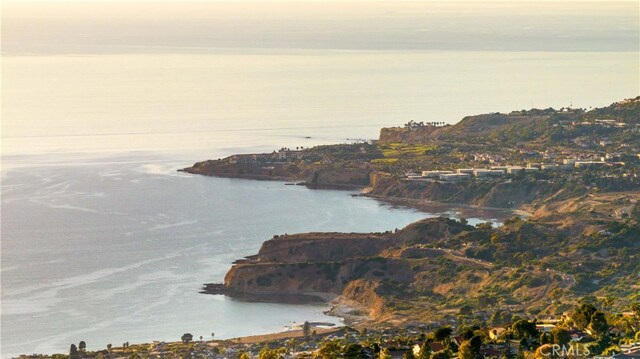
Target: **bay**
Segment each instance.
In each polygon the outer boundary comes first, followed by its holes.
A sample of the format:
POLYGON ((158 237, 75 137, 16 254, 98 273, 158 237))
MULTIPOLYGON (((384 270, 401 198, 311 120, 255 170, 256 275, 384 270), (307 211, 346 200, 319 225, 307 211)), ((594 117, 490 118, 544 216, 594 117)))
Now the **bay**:
MULTIPOLYGON (((1 273, 2 277, 1 355, 66 352, 70 344, 85 340, 89 349, 102 349, 109 343, 178 340, 184 332, 208 338, 213 331, 220 338, 271 332, 305 320, 339 321, 323 314, 327 306, 248 303, 197 293, 203 283, 221 281, 233 260, 256 253, 261 243, 275 234, 315 231, 388 231, 442 211, 421 212, 351 195, 348 191, 314 190, 275 183, 190 176, 175 171, 194 162, 241 152, 258 152, 376 138, 381 126, 401 125, 409 120, 454 122, 469 114, 535 107, 600 106, 638 94, 638 53, 402 51, 216 50, 206 54, 136 54, 3 56, 1 273)), ((444 210, 445 215, 460 216, 458 208, 444 210)), ((486 213, 471 222, 497 219, 486 213)))
POLYGON ((366 232, 391 230, 432 215, 405 208, 395 208, 368 198, 350 196, 350 191, 311 190, 298 186, 286 186, 281 182, 267 182, 194 176, 175 172, 177 164, 161 157, 118 157, 64 166, 34 166, 15 168, 4 173, 2 195, 2 356, 35 352, 42 353, 65 352, 70 344, 85 340, 91 349, 100 349, 111 343, 177 340, 185 332, 208 338, 213 331, 218 339, 283 330, 286 326, 310 320, 339 323, 338 319, 322 315, 327 305, 296 305, 242 302, 223 297, 198 294, 204 282, 221 282, 232 261, 257 252, 261 243, 274 234, 320 231, 366 232))

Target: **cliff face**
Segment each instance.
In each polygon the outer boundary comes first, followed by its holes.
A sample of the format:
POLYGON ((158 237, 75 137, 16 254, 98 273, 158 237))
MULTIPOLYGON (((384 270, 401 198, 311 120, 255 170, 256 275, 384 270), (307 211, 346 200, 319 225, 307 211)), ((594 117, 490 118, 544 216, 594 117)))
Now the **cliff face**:
MULTIPOLYGON (((495 268, 489 263, 465 257, 463 253, 439 248, 445 242, 471 238, 468 233, 477 233, 477 229, 457 221, 444 218, 430 218, 412 224, 399 231, 367 234, 353 233, 314 233, 279 236, 265 242, 257 255, 236 262, 228 272, 222 285, 212 292, 243 298, 275 298, 279 301, 286 301, 295 296, 313 296, 351 308, 357 308, 368 316, 370 321, 388 321, 418 316, 439 316, 438 312, 426 311, 427 308, 435 308, 435 304, 450 296, 464 302, 472 301, 481 294, 479 288, 488 283, 500 283, 511 277, 514 283, 503 283, 507 287, 517 290, 523 286, 521 276, 513 274, 516 270, 505 268, 495 268)), ((546 292, 559 284, 550 273, 535 273, 537 280, 535 288, 522 290, 517 296, 530 300, 532 290, 546 292)), ((533 300, 545 299, 542 295, 533 300)))
POLYGON ((311 187, 363 187, 369 185, 369 178, 371 171, 368 164, 361 164, 357 166, 350 166, 344 165, 295 162, 275 163, 232 163, 227 159, 222 160, 209 160, 195 163, 193 166, 182 169, 184 172, 209 176, 263 180, 301 181, 311 187))
POLYGON ((345 166, 339 166, 335 165, 331 166, 317 166, 307 172, 305 178, 306 185, 322 187, 325 186, 330 187, 335 186, 339 187, 344 186, 363 187, 369 185, 369 176, 371 171, 368 165, 364 164, 357 167, 349 168, 345 166))
POLYGON ((257 255, 247 259, 238 261, 229 271, 225 277, 224 285, 226 294, 236 295, 245 293, 258 294, 283 293, 309 294, 326 293, 334 295, 341 294, 343 290, 351 281, 359 279, 376 280, 390 279, 407 284, 413 280, 413 273, 408 262, 401 258, 381 255, 386 249, 404 245, 409 242, 415 242, 417 237, 427 241, 431 238, 442 238, 470 227, 449 219, 439 218, 417 222, 396 233, 312 233, 277 236, 263 243, 257 255))
POLYGON ((532 204, 553 194, 556 189, 547 183, 543 182, 516 183, 512 182, 507 182, 505 183, 498 183, 482 196, 476 199, 474 203, 480 206, 488 207, 511 208, 519 207, 526 204, 532 204))
POLYGON ((292 181, 303 180, 305 177, 304 169, 294 164, 277 164, 251 163, 231 163, 227 161, 219 160, 206 160, 208 161, 196 162, 193 166, 183 169, 184 172, 209 176, 236 178, 242 178, 264 180, 288 180, 292 181))
POLYGON ((233 295, 252 294, 268 294, 283 293, 313 295, 325 298, 330 298, 339 295, 350 282, 357 279, 375 280, 388 279, 409 283, 413 279, 413 274, 405 261, 380 257, 372 257, 368 258, 350 258, 342 261, 328 262, 316 262, 284 263, 280 262, 264 263, 247 263, 234 265, 225 277, 225 285, 229 294, 233 295))
POLYGON ((333 262, 355 257, 369 257, 375 255, 388 244, 388 236, 382 234, 330 233, 308 233, 289 236, 278 236, 263 243, 258 255, 258 261, 265 262, 296 263, 303 262, 333 262))
POLYGON ((386 302, 385 298, 377 293, 382 283, 378 280, 374 280, 358 279, 350 282, 345 288, 342 294, 342 299, 345 300, 355 302, 368 311, 368 316, 375 318, 383 317, 385 310, 386 302))
POLYGON ((369 194, 374 196, 434 201, 448 203, 464 203, 482 207, 505 208, 516 208, 524 204, 530 204, 540 199, 550 196, 556 191, 555 187, 545 182, 493 182, 473 181, 457 182, 421 181, 412 181, 400 180, 387 176, 376 175, 374 184, 369 194))

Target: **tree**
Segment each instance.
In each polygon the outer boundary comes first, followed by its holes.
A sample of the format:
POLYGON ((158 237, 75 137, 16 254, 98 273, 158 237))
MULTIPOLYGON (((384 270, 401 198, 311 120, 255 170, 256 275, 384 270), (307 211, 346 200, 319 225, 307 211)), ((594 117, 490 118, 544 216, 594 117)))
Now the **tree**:
POLYGON ((251 357, 248 353, 244 352, 241 352, 238 357, 240 359, 251 359, 251 357))
POLYGON ((452 333, 452 329, 449 327, 440 327, 435 330, 434 335, 434 340, 438 341, 439 342, 443 342, 449 338, 452 333))
POLYGON ((303 325, 303 334, 305 337, 309 337, 311 334, 311 326, 309 322, 307 321, 305 321, 303 325))
POLYGON ((112 344, 110 343, 108 344, 107 345, 107 349, 109 354, 111 354, 112 350, 112 344))
POLYGON ((405 351, 403 355, 403 359, 415 359, 415 357, 412 350, 410 348, 409 350, 405 351))
POLYGON ((357 359, 364 358, 362 351, 363 347, 361 345, 357 344, 349 344, 344 348, 343 357, 344 358, 357 359))
POLYGON ((609 327, 606 319, 604 313, 598 311, 598 312, 593 313, 589 325, 589 327, 594 335, 599 338, 607 336, 609 327))
POLYGON ((273 349, 269 349, 266 345, 265 347, 263 347, 259 353, 258 358, 261 359, 280 359, 284 358, 284 354, 283 350, 284 348, 273 349))
POLYGON ((585 303, 576 309, 572 317, 573 321, 577 328, 582 330, 586 328, 589 324, 592 316, 597 310, 593 304, 589 303, 585 303))
POLYGON ((464 342, 460 345, 458 353, 458 357, 461 359, 481 359, 482 357, 481 353, 480 352, 480 348, 473 345, 471 341, 472 340, 469 340, 464 342))
POLYGON ((69 352, 69 356, 71 359, 75 359, 79 358, 78 351, 78 350, 75 344, 71 344, 69 352))
POLYGON ((326 341, 322 344, 318 350, 316 357, 324 359, 331 359, 340 357, 342 353, 340 345, 338 341, 334 340, 329 340, 331 341, 326 341))
POLYGON ((535 322, 530 322, 525 319, 520 319, 513 324, 511 328, 512 331, 517 338, 530 338, 538 336, 538 332, 536 327, 535 322))
POLYGON ((469 341, 470 345, 478 352, 480 351, 483 341, 483 337, 479 335, 474 335, 469 341))
POLYGON ((389 353, 388 349, 385 348, 381 350, 378 358, 381 359, 390 359, 392 358, 390 354, 389 353))
POLYGON ((212 331, 211 336, 211 337, 213 341, 215 337, 215 333, 213 332, 212 331))
POLYGON ((431 355, 431 350, 428 342, 426 341, 421 345, 419 354, 418 359, 430 359, 431 355))
POLYGON ((78 346, 78 350, 83 353, 86 351, 86 342, 84 341, 80 341, 78 346))
POLYGON ((185 345, 193 340, 193 335, 190 333, 184 333, 181 338, 182 341, 185 345))
POLYGON ((550 334, 546 333, 542 333, 539 340, 540 344, 542 344, 542 345, 551 343, 552 340, 550 334))
POLYGON ((564 346, 568 345, 571 340, 571 336, 569 332, 563 328, 559 328, 555 327, 550 333, 552 338, 553 343, 561 346, 566 345, 564 346))

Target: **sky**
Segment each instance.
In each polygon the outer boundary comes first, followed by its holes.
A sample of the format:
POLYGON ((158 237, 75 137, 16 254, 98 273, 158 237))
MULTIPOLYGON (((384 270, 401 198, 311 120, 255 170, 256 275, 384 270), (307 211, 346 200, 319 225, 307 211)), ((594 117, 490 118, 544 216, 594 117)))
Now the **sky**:
POLYGON ((255 1, 206 1, 186 2, 133 0, 69 1, 65 2, 45 1, 3 0, 2 23, 2 54, 41 53, 106 53, 170 51, 204 51, 221 48, 377 50, 538 51, 640 51, 640 2, 587 2, 497 1, 446 2, 426 1, 413 2, 349 1, 322 2, 312 1, 281 2, 255 1))

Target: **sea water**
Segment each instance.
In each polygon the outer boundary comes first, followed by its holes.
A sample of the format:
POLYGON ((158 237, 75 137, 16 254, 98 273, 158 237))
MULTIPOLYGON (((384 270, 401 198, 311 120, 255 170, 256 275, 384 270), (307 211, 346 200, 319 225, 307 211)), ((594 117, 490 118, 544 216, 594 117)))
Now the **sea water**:
POLYGON ((559 107, 570 102, 601 105, 634 94, 620 85, 601 93, 607 82, 623 81, 624 72, 603 74, 600 69, 622 67, 634 58, 632 54, 528 53, 361 52, 343 53, 296 51, 289 53, 236 53, 172 55, 7 56, 3 58, 2 209, 2 354, 66 352, 70 344, 85 340, 90 349, 100 349, 111 343, 177 340, 185 332, 208 338, 213 331, 217 338, 272 332, 306 320, 339 322, 322 314, 327 306, 250 303, 197 293, 204 282, 220 282, 234 260, 257 252, 261 243, 275 234, 315 231, 390 231, 436 213, 423 213, 407 208, 394 208, 371 199, 351 197, 349 191, 314 190, 272 182, 212 178, 175 172, 199 160, 235 154, 376 138, 380 127, 416 120, 453 122, 466 114, 524 108, 534 104, 559 107))

